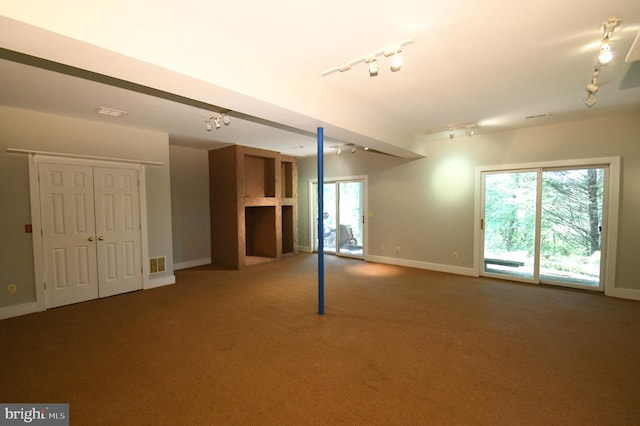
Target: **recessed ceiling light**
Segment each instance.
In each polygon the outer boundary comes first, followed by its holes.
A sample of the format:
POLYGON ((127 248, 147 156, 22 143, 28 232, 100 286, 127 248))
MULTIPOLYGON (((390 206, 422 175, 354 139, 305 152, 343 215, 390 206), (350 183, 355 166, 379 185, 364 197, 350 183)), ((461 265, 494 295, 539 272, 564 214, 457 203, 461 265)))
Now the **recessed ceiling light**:
POLYGON ((125 111, 117 110, 112 108, 104 107, 100 107, 97 109, 97 113, 101 114, 115 117, 119 117, 128 113, 125 111))

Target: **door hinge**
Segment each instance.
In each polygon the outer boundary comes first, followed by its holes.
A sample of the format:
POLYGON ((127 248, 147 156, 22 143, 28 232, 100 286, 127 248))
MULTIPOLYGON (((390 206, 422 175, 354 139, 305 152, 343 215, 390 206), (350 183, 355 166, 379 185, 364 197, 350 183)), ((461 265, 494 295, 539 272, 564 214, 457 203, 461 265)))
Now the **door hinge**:
POLYGON ((481 219, 480 222, 480 229, 483 230, 484 230, 484 219, 481 219))
POLYGON ((45 281, 43 284, 44 284, 44 290, 46 291, 47 290, 47 286, 45 281))

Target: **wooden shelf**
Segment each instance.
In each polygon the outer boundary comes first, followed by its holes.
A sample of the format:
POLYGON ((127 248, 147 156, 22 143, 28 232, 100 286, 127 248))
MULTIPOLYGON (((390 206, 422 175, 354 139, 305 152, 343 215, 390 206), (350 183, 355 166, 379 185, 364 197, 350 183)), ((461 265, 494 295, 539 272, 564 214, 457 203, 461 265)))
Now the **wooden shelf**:
POLYGON ((212 263, 229 268, 238 269, 248 265, 281 259, 283 255, 289 255, 298 253, 297 227, 297 162, 295 157, 284 156, 276 152, 234 145, 209 151, 212 263))

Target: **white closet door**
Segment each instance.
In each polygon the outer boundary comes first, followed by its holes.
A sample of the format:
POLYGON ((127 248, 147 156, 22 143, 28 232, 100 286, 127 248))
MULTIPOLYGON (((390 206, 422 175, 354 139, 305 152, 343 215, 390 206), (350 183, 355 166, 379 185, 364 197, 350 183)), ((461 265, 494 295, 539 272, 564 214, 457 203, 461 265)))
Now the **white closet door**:
POLYGON ((98 288, 94 211, 93 170, 88 166, 49 164, 44 163, 39 165, 40 183, 40 197, 42 216, 43 244, 47 307, 51 308, 97 298, 99 293, 98 288))
POLYGON ((105 297, 142 289, 141 238, 140 215, 139 174, 138 169, 94 167, 95 210, 99 287, 99 297, 105 297))

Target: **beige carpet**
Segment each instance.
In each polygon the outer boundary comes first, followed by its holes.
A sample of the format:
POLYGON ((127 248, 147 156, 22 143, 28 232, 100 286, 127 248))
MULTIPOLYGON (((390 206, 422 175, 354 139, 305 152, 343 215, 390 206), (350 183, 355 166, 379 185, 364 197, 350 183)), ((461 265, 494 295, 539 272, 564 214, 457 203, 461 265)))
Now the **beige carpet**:
POLYGON ((303 254, 275 263, 259 265, 240 271, 223 271, 208 266, 176 272, 176 285, 88 302, 0 321, 0 402, 69 402, 72 425, 635 425, 640 424, 640 302, 616 299, 586 292, 465 277, 326 256, 326 315, 317 315, 316 256, 303 254))

